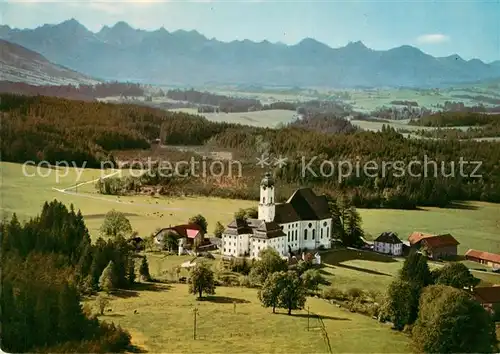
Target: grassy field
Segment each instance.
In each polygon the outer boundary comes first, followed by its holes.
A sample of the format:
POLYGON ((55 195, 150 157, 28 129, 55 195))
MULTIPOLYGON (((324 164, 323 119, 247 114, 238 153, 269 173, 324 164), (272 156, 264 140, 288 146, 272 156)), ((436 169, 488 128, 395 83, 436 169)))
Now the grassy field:
MULTIPOLYGON (((307 330, 308 319, 306 311, 294 311, 290 317, 282 309, 273 315, 271 309, 263 308, 257 298, 256 289, 218 287, 215 295, 203 301, 197 301, 194 295, 189 295, 187 285, 177 284, 173 285, 155 284, 143 287, 141 291, 125 291, 114 297, 110 305, 111 311, 100 317, 101 320, 113 321, 131 332, 133 343, 141 350, 152 352, 194 353, 198 352, 263 353, 290 353, 299 352, 328 353, 327 345, 319 328, 319 321, 315 318, 310 317, 310 331, 307 330), (194 318, 193 309, 198 308, 196 341, 193 338, 194 318)), ((365 316, 340 309, 318 298, 309 298, 306 304, 313 313, 321 315, 329 338, 332 352, 348 352, 352 353, 371 352, 408 352, 409 339, 404 334, 392 332, 387 325, 381 324, 365 316)))
MULTIPOLYGON (((307 331, 307 311, 295 311, 292 316, 287 316, 284 310, 278 310, 278 314, 272 314, 270 309, 263 308, 257 298, 257 290, 237 287, 218 287, 215 295, 204 301, 196 301, 195 296, 188 293, 186 284, 139 284, 138 288, 121 292, 112 298, 111 310, 99 319, 115 322, 131 332, 133 344, 144 351, 157 352, 220 352, 224 350, 231 352, 304 352, 327 353, 327 345, 321 334, 319 321, 314 317, 309 318, 310 331, 307 331), (193 309, 198 308, 197 327, 197 339, 193 340, 193 309)), ((319 298, 307 298, 306 307, 310 312, 321 316, 333 352, 359 353, 364 352, 409 352, 409 338, 403 334, 392 331, 388 325, 381 324, 366 316, 350 312, 332 305, 319 298), (370 341, 363 340, 369 335, 370 341)), ((321 269, 322 274, 336 288, 344 290, 354 287, 383 294, 402 265, 402 260, 372 253, 341 249, 322 253, 324 265, 321 269)), ((166 271, 192 258, 188 256, 162 255, 158 253, 147 253, 151 272, 154 277, 164 278, 166 271)), ((473 272, 483 280, 482 285, 500 284, 500 275, 473 272)), ((218 259, 208 262, 216 267, 218 259)), ((430 263, 431 270, 439 265, 430 263)), ((187 275, 184 269, 180 276, 187 275)))
MULTIPOLYGON (((84 169, 79 180, 76 169, 70 170, 67 176, 58 181, 54 170, 40 169, 41 174, 48 174, 48 177, 28 177, 23 175, 22 164, 0 163, 1 173, 1 206, 2 214, 7 216, 14 212, 23 219, 38 215, 45 201, 57 199, 68 205, 73 203, 76 209, 80 209, 93 236, 97 236, 97 231, 103 221, 105 213, 114 208, 127 214, 134 229, 144 236, 148 235, 158 227, 166 227, 171 224, 184 223, 194 214, 201 213, 207 218, 210 232, 218 220, 225 224, 231 220, 234 212, 240 208, 255 206, 255 201, 248 201, 212 198, 159 198, 147 196, 119 197, 98 195, 95 191, 92 183, 80 186, 77 193, 67 194, 51 189, 72 187, 76 184, 93 180, 101 175, 101 170, 84 169)), ((454 209, 427 208, 413 211, 376 209, 359 209, 363 221, 363 227, 368 234, 375 238, 383 231, 397 232, 402 239, 406 239, 411 232, 418 231, 433 233, 452 233, 461 244, 458 249, 462 253, 471 248, 493 252, 500 252, 500 205, 487 203, 471 202, 454 209)), ((34 167, 26 169, 29 174, 36 172, 34 167)))
MULTIPOLYGON (((205 113, 201 114, 211 121, 218 122, 224 122, 241 124, 262 127, 269 127, 271 128, 275 127, 279 124, 284 124, 294 121, 296 115, 295 111, 285 110, 267 110, 263 111, 234 113, 205 113)), ((197 109, 191 108, 182 108, 178 109, 173 109, 171 110, 193 114, 198 114, 197 109)))
MULTIPOLYGON (((190 217, 201 212, 206 218, 209 224, 209 230, 211 232, 217 220, 226 223, 230 221, 237 208, 253 206, 254 202, 211 198, 158 198, 147 196, 119 197, 99 195, 95 191, 93 182, 78 188, 78 193, 66 194, 52 189, 52 187, 61 189, 73 186, 77 183, 95 180, 102 174, 100 170, 86 169, 79 180, 75 170, 70 171, 67 177, 61 178, 58 184, 55 172, 48 169, 43 169, 39 171, 49 177, 28 177, 23 174, 22 165, 1 162, 1 206, 2 216, 9 216, 15 212, 19 218, 25 220, 40 213, 44 202, 56 199, 68 205, 72 204, 83 213, 88 228, 94 238, 98 236, 98 230, 102 223, 105 215, 109 210, 114 209, 126 213, 134 229, 144 236, 151 234, 157 228, 186 222, 190 217)), ((27 168, 28 173, 36 173, 36 168, 27 168)))

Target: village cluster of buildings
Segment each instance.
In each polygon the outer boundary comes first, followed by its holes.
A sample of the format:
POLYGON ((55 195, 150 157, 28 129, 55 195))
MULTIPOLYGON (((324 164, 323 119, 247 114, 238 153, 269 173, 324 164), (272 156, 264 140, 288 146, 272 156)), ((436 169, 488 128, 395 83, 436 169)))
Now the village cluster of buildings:
MULTIPOLYGON (((457 256, 459 242, 450 234, 443 234, 439 235, 417 232, 413 232, 408 238, 408 242, 404 242, 394 233, 390 232, 386 232, 381 234, 378 238, 374 240, 373 250, 380 253, 397 256, 402 256, 411 248, 415 248, 427 256, 432 259, 440 259, 457 256)), ((465 259, 485 265, 495 270, 500 270, 500 255, 478 250, 470 249, 465 254, 465 259)))
MULTIPOLYGON (((285 203, 275 203, 275 182, 268 172, 260 182, 260 194, 257 218, 235 219, 228 224, 220 238, 206 238, 202 229, 197 224, 187 224, 172 226, 158 231, 154 238, 154 243, 164 248, 169 234, 173 233, 177 237, 179 254, 190 252, 195 244, 198 251, 218 249, 224 257, 246 257, 258 260, 260 251, 271 247, 284 258, 288 258, 290 262, 309 255, 316 264, 321 263, 321 255, 303 252, 332 248, 332 221, 326 196, 318 196, 309 188, 302 188, 295 191, 285 203)), ((412 248, 432 259, 454 259, 458 254, 459 242, 450 234, 433 234, 418 232, 411 233, 406 241, 402 241, 395 232, 384 232, 373 241, 372 251, 393 256, 405 256, 412 248)), ((478 250, 470 249, 465 253, 465 259, 490 267, 494 271, 500 271, 500 255, 478 250)), ((477 300, 489 309, 496 304, 500 305, 500 286, 498 287, 478 287, 474 291, 477 300)))
MULTIPOLYGON (((160 246, 164 245, 166 236, 172 232, 177 235, 179 254, 191 249, 196 242, 198 250, 219 249, 222 255, 228 257, 238 257, 259 258, 260 251, 266 248, 274 248, 282 257, 289 257, 301 250, 307 250, 330 249, 332 245, 331 240, 332 221, 326 196, 317 196, 311 188, 302 188, 295 191, 285 203, 276 203, 275 194, 275 183, 270 173, 266 173, 260 184, 260 194, 257 218, 235 219, 228 224, 223 233, 221 239, 213 238, 206 238, 201 228, 195 224, 187 224, 172 226, 160 230, 154 237, 155 243, 160 246)), ((433 234, 418 232, 411 233, 406 241, 402 241, 395 232, 384 232, 374 240, 372 249, 376 252, 396 256, 402 256, 408 253, 410 249, 415 249, 431 259, 453 258, 457 256, 459 242, 450 234, 433 234)), ((471 249, 465 255, 466 259, 483 264, 495 270, 500 268, 500 255, 471 249)))

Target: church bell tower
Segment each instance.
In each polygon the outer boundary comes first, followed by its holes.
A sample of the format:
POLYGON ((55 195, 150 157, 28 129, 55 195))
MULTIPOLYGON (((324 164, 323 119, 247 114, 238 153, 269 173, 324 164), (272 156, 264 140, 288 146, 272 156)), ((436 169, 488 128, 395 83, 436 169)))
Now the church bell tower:
POLYGON ((273 221, 275 216, 275 200, 274 185, 274 181, 270 172, 267 172, 261 181, 260 186, 260 197, 258 209, 258 219, 263 221, 269 222, 273 221))

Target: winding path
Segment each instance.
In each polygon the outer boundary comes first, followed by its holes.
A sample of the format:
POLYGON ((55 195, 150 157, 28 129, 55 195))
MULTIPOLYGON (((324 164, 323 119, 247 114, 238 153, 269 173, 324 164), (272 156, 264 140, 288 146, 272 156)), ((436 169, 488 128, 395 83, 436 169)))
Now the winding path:
MULTIPOLYGON (((138 203, 131 201, 115 200, 100 196, 86 193, 79 193, 70 191, 77 188, 80 186, 92 183, 95 183, 101 179, 109 178, 116 175, 120 173, 120 171, 117 171, 99 178, 93 180, 80 183, 73 186, 61 189, 59 188, 52 187, 52 190, 68 195, 76 196, 81 197, 113 203, 137 206, 150 208, 167 211, 188 211, 192 208, 161 207, 163 206, 148 204, 150 203, 138 203)), ((233 213, 226 212, 222 214, 233 215, 233 213)))

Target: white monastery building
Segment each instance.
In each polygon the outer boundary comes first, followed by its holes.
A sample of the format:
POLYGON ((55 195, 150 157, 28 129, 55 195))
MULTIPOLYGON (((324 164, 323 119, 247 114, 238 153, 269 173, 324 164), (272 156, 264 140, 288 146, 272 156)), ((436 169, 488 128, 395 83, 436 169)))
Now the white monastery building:
POLYGON ((269 247, 273 248, 282 256, 289 256, 293 252, 306 249, 310 250, 317 249, 321 246, 331 248, 331 241, 332 219, 330 213, 326 196, 317 196, 309 187, 296 190, 286 203, 275 204, 275 190, 274 181, 270 173, 266 173, 260 184, 260 198, 258 208, 258 219, 235 219, 227 226, 222 236, 222 253, 226 256, 258 258, 260 251, 269 247))

